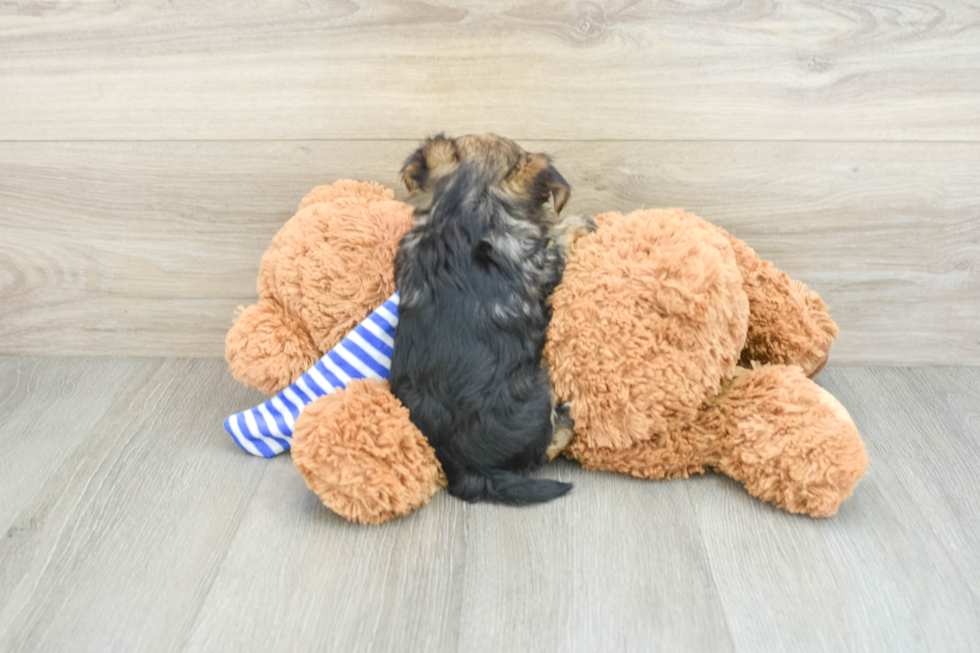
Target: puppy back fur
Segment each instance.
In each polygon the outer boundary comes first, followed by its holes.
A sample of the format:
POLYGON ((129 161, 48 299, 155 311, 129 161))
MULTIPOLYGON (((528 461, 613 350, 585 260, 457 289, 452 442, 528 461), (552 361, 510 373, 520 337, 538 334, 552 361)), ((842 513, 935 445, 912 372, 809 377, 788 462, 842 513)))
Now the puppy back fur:
POLYGON ((548 222, 540 202, 501 192, 480 166, 464 163, 437 183, 433 207, 402 240, 395 262, 395 278, 401 297, 390 379, 392 391, 410 411, 410 417, 433 446, 449 482, 449 493, 468 501, 489 501, 517 505, 548 501, 566 493, 572 485, 555 481, 531 479, 517 472, 536 469, 544 463, 552 437, 550 385, 541 358, 549 316, 545 301, 561 270, 547 239, 548 222))

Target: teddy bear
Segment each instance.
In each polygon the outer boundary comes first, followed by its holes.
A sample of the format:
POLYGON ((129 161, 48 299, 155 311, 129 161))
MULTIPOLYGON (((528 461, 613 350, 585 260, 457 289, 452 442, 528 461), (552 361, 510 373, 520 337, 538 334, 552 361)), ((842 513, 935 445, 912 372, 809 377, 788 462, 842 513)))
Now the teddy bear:
POLYGON ((237 318, 226 337, 226 358, 234 378, 265 393, 276 393, 295 381, 394 291, 393 267, 399 241, 413 223, 414 208, 394 200, 394 192, 378 184, 341 180, 331 185, 316 187, 302 199, 297 214, 284 224, 261 259, 257 283, 258 302, 246 308, 239 307, 237 318))
MULTIPOLYGON (((675 208, 599 214, 569 247, 563 278, 551 298, 552 314, 544 355, 557 401, 568 404, 574 427, 570 441, 554 448, 586 469, 622 473, 649 479, 673 479, 713 471, 735 478, 753 495, 786 511, 818 517, 833 516, 864 474, 868 457, 855 424, 841 403, 812 380, 824 366, 838 329, 821 297, 759 257, 748 245, 694 214, 675 208)), ((412 225, 413 210, 380 185, 346 180, 314 189, 278 233, 259 265, 258 304, 242 309, 226 340, 226 356, 234 378, 272 394, 294 382, 394 292, 393 263, 400 238, 412 225)), ((446 482, 434 452, 383 380, 363 379, 313 401, 297 416, 292 442, 293 463, 325 506, 353 522, 377 524, 422 508, 446 482)))

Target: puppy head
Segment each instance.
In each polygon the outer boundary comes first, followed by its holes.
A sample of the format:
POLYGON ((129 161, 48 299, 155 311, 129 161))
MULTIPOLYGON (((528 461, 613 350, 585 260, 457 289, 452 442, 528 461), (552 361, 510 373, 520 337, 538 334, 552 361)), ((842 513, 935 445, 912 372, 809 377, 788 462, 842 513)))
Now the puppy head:
POLYGON ((433 191, 440 180, 454 173, 461 163, 472 163, 479 167, 485 177, 506 196, 543 205, 550 197, 553 201, 555 215, 559 214, 570 196, 570 187, 545 154, 527 152, 511 140, 492 134, 474 135, 452 138, 440 134, 426 140, 406 161, 401 171, 402 181, 413 195, 426 197, 430 205, 433 191))

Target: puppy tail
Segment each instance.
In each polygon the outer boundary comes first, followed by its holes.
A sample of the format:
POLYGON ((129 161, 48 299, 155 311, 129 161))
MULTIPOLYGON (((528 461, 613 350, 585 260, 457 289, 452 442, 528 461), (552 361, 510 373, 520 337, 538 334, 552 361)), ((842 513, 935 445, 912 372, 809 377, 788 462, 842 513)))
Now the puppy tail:
POLYGON ((514 472, 503 470, 494 470, 486 473, 464 470, 449 486, 449 494, 469 502, 478 502, 485 501, 509 505, 520 506, 547 502, 562 496, 572 489, 572 484, 546 479, 533 479, 514 472))

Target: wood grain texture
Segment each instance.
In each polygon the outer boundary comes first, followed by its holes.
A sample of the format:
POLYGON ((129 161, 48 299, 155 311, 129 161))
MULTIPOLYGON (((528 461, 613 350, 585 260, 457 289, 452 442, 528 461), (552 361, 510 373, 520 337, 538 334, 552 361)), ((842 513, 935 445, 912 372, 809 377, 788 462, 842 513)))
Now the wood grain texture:
POLYGON ((0 92, 5 104, 0 140, 410 138, 432 130, 495 131, 525 139, 635 139, 980 140, 980 7, 963 0, 923 0, 900 3, 784 2, 661 2, 542 0, 532 2, 481 0, 240 3, 226 2, 144 2, 101 0, 83 3, 5 2, 0 5, 0 92))
POLYGON ((458 635, 467 506, 444 495, 436 496, 429 507, 405 519, 375 527, 355 526, 325 509, 286 456, 264 463, 269 469, 240 528, 234 544, 200 612, 186 650, 208 652, 218 650, 259 651, 456 651, 458 635))
POLYGON ((980 610, 975 596, 949 553, 934 536, 900 484, 891 481, 892 474, 882 462, 872 459, 869 475, 837 516, 824 522, 784 515, 748 496, 732 480, 715 476, 695 479, 689 485, 712 571, 737 650, 824 651, 972 650, 980 641, 980 610))
POLYGON ((975 368, 916 368, 899 371, 854 369, 834 370, 822 384, 838 397, 885 396, 888 402, 852 402, 852 414, 865 425, 870 458, 888 463, 882 474, 891 489, 901 485, 900 497, 889 499, 903 511, 913 510, 930 528, 930 535, 942 543, 960 576, 968 583, 975 597, 980 597, 980 525, 974 515, 980 502, 980 428, 980 375, 975 368))
POLYGON ((965 532, 954 512, 976 500, 976 473, 958 473, 977 462, 975 444, 950 456, 949 450, 972 434, 962 426, 976 415, 963 403, 941 401, 951 385, 966 382, 952 393, 965 398, 980 380, 978 368, 925 370, 859 368, 826 370, 819 379, 849 409, 869 449, 869 473, 835 517, 822 521, 784 514, 739 491, 733 480, 711 475, 687 483, 736 649, 748 651, 777 650, 825 651, 974 650, 980 643, 980 597, 963 574, 966 554, 956 539, 942 538, 937 531, 965 532), (899 460, 888 453, 905 450, 921 451, 922 458, 899 460), (935 424, 928 442, 937 448, 927 446, 919 429, 921 423, 935 424), (900 472, 896 462, 915 467, 900 472), (937 385, 923 379, 946 381, 937 385), (952 459, 959 454, 962 466, 952 459))
POLYGON ((548 468, 547 477, 579 480, 586 487, 577 500, 518 510, 486 505, 469 506, 441 492, 428 507, 407 519, 369 528, 349 524, 323 509, 287 460, 274 460, 197 621, 188 651, 209 651, 225 647, 232 650, 455 651, 543 651, 648 650, 652 641, 664 650, 731 650, 723 615, 711 581, 687 496, 680 484, 648 484, 610 475, 585 475, 572 463, 558 462, 548 468), (635 573, 653 562, 655 574, 635 573), (698 614, 698 629, 690 628, 690 615, 698 614))
POLYGON ((646 482, 616 475, 584 472, 578 466, 562 459, 548 466, 547 476, 576 484, 567 500, 519 511, 500 506, 478 505, 468 512, 459 651, 735 651, 690 500, 683 484, 646 482))
POLYGON ((819 380, 847 406, 866 440, 871 461, 869 474, 833 519, 814 520, 777 511, 749 496, 738 484, 718 475, 658 483, 586 471, 564 460, 548 466, 543 475, 574 482, 575 490, 561 501, 526 509, 464 504, 442 492, 422 511, 379 527, 354 526, 324 509, 285 456, 267 462, 239 452, 219 425, 222 417, 259 399, 230 380, 220 360, 0 359, 0 412, 15 419, 0 421, 5 475, 0 476, 0 506, 16 514, 0 524, 0 650, 9 651, 386 651, 648 651, 966 651, 980 648, 975 526, 971 517, 977 498, 977 408, 980 368, 906 369, 828 368, 819 380), (22 433, 38 443, 36 447, 9 448, 22 433), (39 415, 37 429, 22 429, 29 414, 39 415), (17 481, 16 470, 29 470, 32 482, 17 481))
POLYGON ((4 452, 0 459, 0 477, 2 484, 0 495, 0 532, 12 538, 18 529, 8 530, 19 511, 32 500, 39 487, 38 481, 57 468, 76 450, 80 433, 85 433, 98 423, 132 386, 142 381, 159 366, 159 361, 140 359, 120 361, 51 358, 27 360, 0 357, 0 449, 4 452))
MULTIPOLYGON (((400 163, 414 145, 408 142, 307 141, 267 143, 0 143, 0 353, 183 356, 219 356, 236 306, 252 303, 259 260, 272 237, 312 186, 345 177, 376 180, 395 187, 400 163)), ((628 211, 639 207, 682 206, 730 230, 796 278, 806 281, 829 302, 843 332, 831 356, 834 364, 980 363, 980 144, 858 143, 630 143, 527 141, 526 147, 550 152, 574 188, 567 212, 628 211)))
POLYGON ((266 467, 261 461, 241 454, 219 426, 225 415, 259 398, 233 381, 219 361, 66 361, 15 362, 20 377, 31 380, 29 397, 19 409, 25 416, 33 412, 44 429, 22 431, 16 422, 0 421, 0 442, 12 468, 32 472, 29 484, 2 477, 2 502, 16 501, 16 514, 0 543, 0 651, 179 651, 266 467), (84 386, 114 387, 118 394, 107 411, 84 386), (36 447, 7 445, 26 435, 40 441, 36 447), (61 449, 60 455, 51 455, 53 444, 61 449))

